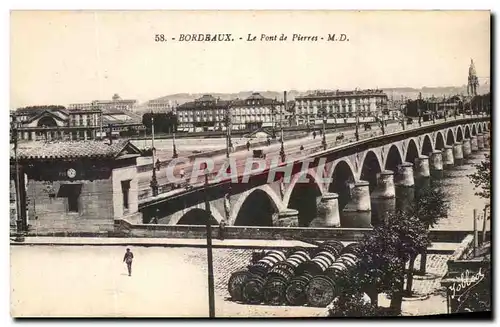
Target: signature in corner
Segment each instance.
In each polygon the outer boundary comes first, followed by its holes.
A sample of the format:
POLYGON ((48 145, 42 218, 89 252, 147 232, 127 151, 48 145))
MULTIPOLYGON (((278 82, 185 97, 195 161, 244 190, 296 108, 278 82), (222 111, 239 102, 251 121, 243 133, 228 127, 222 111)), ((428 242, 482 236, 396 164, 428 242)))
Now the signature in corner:
POLYGON ((460 281, 452 284, 449 288, 452 293, 451 298, 454 299, 457 295, 457 293, 462 292, 462 294, 456 299, 459 300, 464 295, 472 288, 478 284, 483 280, 485 276, 482 271, 482 268, 479 268, 479 270, 476 274, 472 275, 468 269, 460 275, 460 281))

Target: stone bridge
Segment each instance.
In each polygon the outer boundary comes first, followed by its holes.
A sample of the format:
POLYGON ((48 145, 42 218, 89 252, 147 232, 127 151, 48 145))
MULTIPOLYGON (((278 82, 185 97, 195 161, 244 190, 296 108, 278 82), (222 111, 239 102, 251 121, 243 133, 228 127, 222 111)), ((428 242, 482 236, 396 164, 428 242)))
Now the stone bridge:
POLYGON ((224 219, 227 225, 238 226, 299 226, 366 227, 370 221, 341 220, 339 213, 371 213, 373 199, 394 199, 396 187, 413 188, 416 180, 425 179, 432 175, 438 177, 442 175, 443 170, 461 163, 470 153, 489 146, 490 117, 469 117, 380 136, 340 146, 316 153, 305 158, 250 176, 248 183, 232 183, 227 181, 187 190, 179 194, 158 199, 151 199, 139 204, 145 224, 157 216, 159 224, 203 225, 209 214, 205 210, 205 195, 209 204, 211 221, 214 225, 224 219), (267 181, 270 173, 272 177, 271 182, 267 181), (288 169, 292 174, 284 174, 288 169))

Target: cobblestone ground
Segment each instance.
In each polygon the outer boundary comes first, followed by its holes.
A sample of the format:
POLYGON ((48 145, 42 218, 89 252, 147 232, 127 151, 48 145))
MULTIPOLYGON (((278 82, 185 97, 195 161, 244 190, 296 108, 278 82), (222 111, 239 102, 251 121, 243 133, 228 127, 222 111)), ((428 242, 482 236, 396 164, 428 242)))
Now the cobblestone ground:
MULTIPOLYGON (((158 317, 181 316, 204 317, 208 315, 207 298, 206 249, 185 248, 137 247, 132 249, 135 255, 133 277, 128 277, 122 260, 124 247, 37 247, 11 247, 11 313, 17 316, 154 316, 158 317)), ((319 308, 253 305, 238 304, 228 300, 227 283, 232 272, 248 266, 251 256, 252 250, 222 249, 213 249, 214 275, 216 294, 216 315, 227 317, 302 317, 319 316, 325 314, 325 309, 319 308)), ((440 277, 446 273, 446 255, 428 255, 428 272, 437 278, 431 279, 415 279, 413 290, 419 294, 433 294, 429 299, 422 301, 404 301, 403 308, 404 315, 414 315, 446 313, 446 298, 439 294, 440 286, 440 277)), ((381 294, 380 305, 388 306, 389 302, 381 294)))

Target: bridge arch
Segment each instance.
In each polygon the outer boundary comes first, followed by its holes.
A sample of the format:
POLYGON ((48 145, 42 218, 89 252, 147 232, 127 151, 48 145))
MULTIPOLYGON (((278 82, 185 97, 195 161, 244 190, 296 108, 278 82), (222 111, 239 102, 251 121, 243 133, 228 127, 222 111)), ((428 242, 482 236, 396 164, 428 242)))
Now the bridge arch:
POLYGON ((365 153, 364 158, 362 162, 360 173, 360 180, 368 181, 370 184, 370 193, 376 187, 377 181, 377 174, 381 172, 382 168, 381 161, 377 156, 374 151, 370 150, 365 153))
POLYGON ((406 150, 405 161, 408 162, 415 163, 415 159, 419 157, 419 154, 418 147, 414 139, 410 139, 406 150))
POLYGON ((463 134, 462 127, 460 126, 458 126, 456 132, 456 141, 458 142, 462 142, 463 140, 463 134))
POLYGON ((340 160, 334 166, 331 178, 332 180, 329 186, 328 191, 332 193, 337 193, 339 197, 338 198, 338 202, 340 213, 350 200, 350 184, 354 184, 355 180, 355 175, 351 165, 347 162, 350 160, 340 160))
POLYGON ((288 208, 298 210, 299 214, 298 221, 299 219, 299 226, 303 227, 307 227, 314 218, 316 218, 317 210, 317 205, 320 200, 323 193, 323 188, 314 170, 310 170, 308 171, 303 171, 295 175, 284 195, 283 205, 288 208), (299 182, 299 179, 307 179, 307 182, 299 182))
MULTIPOLYGON (((186 210, 182 210, 175 213, 169 220, 168 225, 205 225, 208 212, 204 208, 198 207, 194 207, 186 210)), ((210 210, 211 211, 210 220, 212 225, 217 225, 223 218, 221 214, 215 208, 211 207, 210 210)))
POLYGON ((384 164, 385 169, 394 171, 395 173, 397 170, 397 166, 403 163, 403 157, 400 152, 398 148, 394 143, 390 148, 386 157, 385 166, 384 164))
POLYGON ((452 129, 450 129, 452 128, 448 129, 446 139, 446 145, 453 145, 455 143, 455 139, 452 129))
POLYGON ((443 134, 441 131, 437 131, 439 132, 436 132, 435 147, 436 150, 442 150, 446 144, 445 139, 443 136, 443 134))
POLYGON ((266 184, 249 190, 243 193, 238 199, 234 205, 231 212, 229 224, 236 226, 273 226, 273 216, 279 212, 283 207, 279 196, 274 192, 270 186, 266 184))
POLYGON ((465 137, 466 139, 470 139, 471 137, 470 127, 467 123, 467 125, 465 125, 465 133, 464 131, 465 137))
POLYGON ((428 134, 424 136, 420 153, 423 155, 429 156, 432 152, 434 148, 433 147, 431 138, 428 134))
POLYGON ((256 208, 260 213, 266 223, 269 223, 269 217, 272 223, 272 215, 284 208, 280 198, 269 185, 265 184, 244 192, 233 205, 232 208, 229 221, 229 225, 237 225, 243 222, 246 222, 248 214, 252 212, 254 216, 256 215, 255 210, 256 208))

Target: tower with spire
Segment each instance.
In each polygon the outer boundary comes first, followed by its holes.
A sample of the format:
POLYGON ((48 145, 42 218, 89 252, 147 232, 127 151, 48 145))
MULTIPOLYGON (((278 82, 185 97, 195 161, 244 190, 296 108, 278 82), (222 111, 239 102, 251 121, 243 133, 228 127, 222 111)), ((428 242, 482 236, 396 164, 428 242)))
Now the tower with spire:
POLYGON ((473 60, 471 58, 471 62, 469 67, 469 71, 467 88, 467 92, 469 96, 473 97, 477 95, 477 89, 479 85, 478 78, 476 72, 476 71, 473 60))

